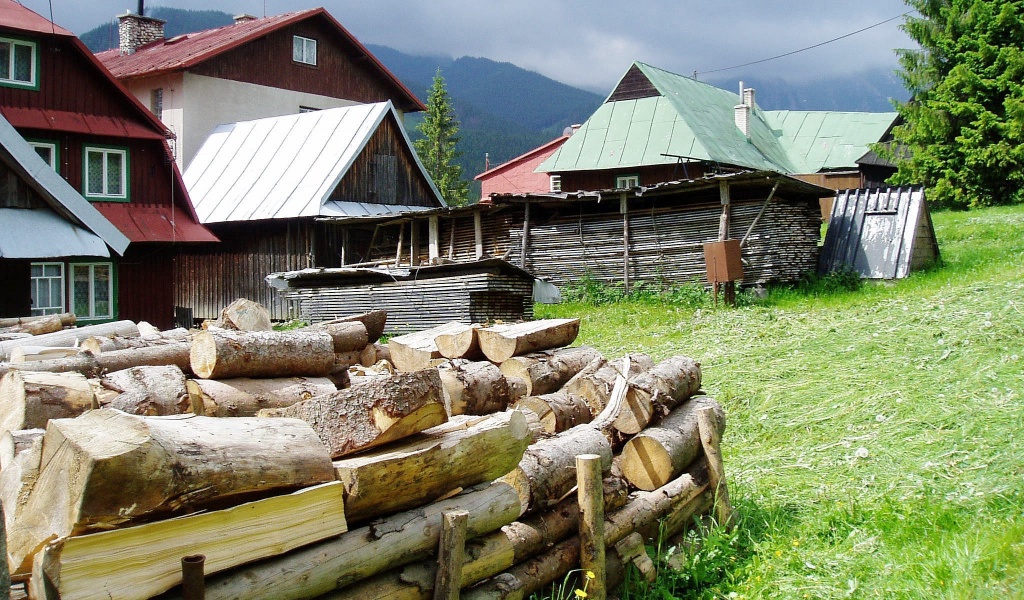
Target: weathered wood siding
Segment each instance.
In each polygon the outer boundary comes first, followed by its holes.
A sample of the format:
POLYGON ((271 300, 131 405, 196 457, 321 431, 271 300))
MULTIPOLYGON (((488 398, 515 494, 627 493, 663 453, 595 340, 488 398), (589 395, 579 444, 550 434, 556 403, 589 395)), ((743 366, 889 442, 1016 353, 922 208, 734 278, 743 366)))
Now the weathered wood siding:
POLYGON ((597 171, 565 172, 561 174, 563 192, 573 192, 581 190, 607 190, 615 188, 617 178, 621 176, 638 175, 640 186, 652 186, 658 183, 669 181, 678 181, 703 177, 707 172, 701 163, 681 163, 632 168, 612 169, 597 171))
POLYGON ((169 301, 174 295, 174 270, 172 246, 168 244, 150 245, 133 245, 128 248, 124 257, 115 261, 117 276, 118 319, 126 319, 136 321, 146 321, 161 329, 173 328, 173 303, 169 301))

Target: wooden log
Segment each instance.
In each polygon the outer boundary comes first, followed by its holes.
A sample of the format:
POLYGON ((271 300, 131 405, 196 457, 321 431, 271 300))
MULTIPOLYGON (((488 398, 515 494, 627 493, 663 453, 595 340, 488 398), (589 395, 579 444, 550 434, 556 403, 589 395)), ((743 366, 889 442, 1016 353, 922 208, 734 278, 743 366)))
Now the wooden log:
POLYGON ((691 358, 683 356, 674 356, 660 362, 650 369, 629 379, 630 386, 626 393, 626 402, 632 404, 646 403, 654 408, 658 415, 665 416, 674 408, 698 392, 701 385, 701 373, 700 364, 691 358))
POLYGON ((386 326, 387 311, 383 310, 374 310, 368 312, 334 319, 313 324, 301 329, 304 330, 316 330, 330 325, 339 323, 358 322, 362 323, 366 329, 368 338, 368 344, 376 343, 382 335, 386 326))
POLYGON ((141 348, 190 341, 191 332, 183 327, 170 330, 135 337, 115 336, 90 336, 81 343, 80 348, 96 354, 118 350, 141 348))
POLYGON ((513 357, 500 364, 501 373, 507 377, 517 377, 526 381, 526 394, 535 396, 556 392, 563 386, 577 373, 586 367, 594 359, 601 355, 595 349, 588 347, 562 348, 527 354, 513 357))
POLYGON ((352 530, 338 537, 209 578, 207 582, 206 600, 245 598, 251 600, 287 600, 315 597, 364 579, 398 565, 419 560, 435 552, 439 541, 442 514, 462 509, 469 514, 466 537, 473 538, 494 531, 514 520, 520 511, 516 491, 503 482, 495 482, 484 487, 475 488, 457 496, 377 521, 368 526, 352 530))
POLYGON ((620 377, 630 378, 654 367, 654 362, 648 355, 640 353, 633 353, 615 361, 607 361, 600 357, 595 359, 566 383, 561 391, 574 395, 584 400, 590 408, 592 415, 596 417, 604 408, 609 400, 616 381, 620 377), (623 366, 627 360, 629 364, 628 370, 623 366))
MULTIPOLYGON (((13 524, 20 514, 38 477, 42 456, 42 430, 30 430, 31 440, 27 447, 18 448, 19 442, 14 438, 21 437, 25 441, 25 432, 7 432, 0 443, 3 454, 3 467, 0 471, 0 505, 4 507, 5 529, 11 531, 13 524)), ((7 554, 3 554, 3 564, 8 567, 7 554)))
POLYGON ((44 372, 78 372, 90 377, 97 377, 104 373, 122 370, 139 366, 148 366, 174 365, 186 373, 192 373, 189 358, 190 347, 188 343, 178 342, 159 346, 111 351, 96 356, 89 352, 83 352, 75 356, 59 359, 44 360, 27 363, 0 363, 0 376, 15 370, 28 370, 44 372))
POLYGON ((76 321, 76 316, 72 313, 61 313, 56 315, 42 315, 19 317, 10 317, 0 318, 0 328, 4 328, 15 327, 37 321, 49 319, 54 316, 60 319, 62 326, 69 327, 75 325, 76 321))
POLYGON ((367 331, 365 326, 360 322, 355 321, 351 322, 335 323, 326 325, 322 328, 332 337, 335 353, 347 353, 355 351, 360 352, 369 344, 367 331))
POLYGON ((578 500, 581 514, 579 531, 580 547, 580 566, 587 575, 588 583, 586 590, 589 598, 604 600, 606 596, 605 583, 605 543, 601 456, 592 454, 584 454, 576 457, 578 500))
POLYGON ((698 424, 698 413, 705 408, 711 409, 721 417, 717 423, 724 430, 725 422, 724 413, 719 404, 709 397, 702 396, 693 398, 681 405, 655 426, 650 427, 630 439, 623 448, 619 464, 623 474, 631 484, 642 490, 653 490, 664 485, 681 474, 701 452, 701 440, 698 424))
POLYGON ((341 485, 331 482, 292 493, 251 502, 230 508, 180 517, 122 529, 56 540, 35 556, 31 587, 35 598, 68 600, 98 598, 150 598, 182 583, 181 557, 193 554, 205 556, 204 567, 207 574, 217 573, 242 564, 276 555, 347 532, 341 485))
POLYGON ((25 322, 17 326, 16 331, 24 333, 28 333, 35 336, 61 331, 63 328, 63 324, 59 315, 49 315, 36 320, 25 322))
POLYGON ((129 393, 131 397, 130 404, 126 404, 127 399, 117 400, 111 403, 111 407, 133 414, 151 416, 181 414, 192 411, 192 406, 185 384, 185 376, 179 367, 172 365, 164 366, 139 366, 109 373, 101 379, 102 386, 122 394, 129 393))
POLYGON ((498 364, 515 356, 537 351, 570 345, 576 338, 579 331, 579 319, 546 319, 516 324, 492 326, 478 330, 478 339, 481 350, 488 359, 498 364))
POLYGON ((77 355, 80 351, 79 348, 69 347, 26 346, 25 346, 20 346, 13 349, 10 356, 10 362, 15 363, 23 363, 44 360, 64 358, 77 355))
POLYGON ((425 370, 420 372, 402 373, 389 378, 371 381, 359 386, 312 398, 289 407, 268 412, 266 416, 279 416, 299 418, 309 423, 327 446, 333 459, 397 440, 445 422, 447 418, 442 395, 440 379, 436 370, 425 370))
POLYGON ((458 600, 462 579, 462 569, 465 556, 466 528, 468 521, 468 513, 464 511, 453 511, 442 515, 442 530, 438 553, 438 568, 436 578, 434 598, 438 600, 458 600))
POLYGON ((222 309, 218 320, 222 328, 244 331, 272 331, 272 325, 269 311, 259 303, 241 297, 222 309))
POLYGON ((335 362, 333 339, 326 332, 282 332, 268 331, 250 332, 213 330, 197 332, 193 337, 190 356, 192 371, 198 376, 205 379, 221 379, 239 377, 323 376, 331 372, 335 362))
POLYGON ((488 361, 472 362, 459 359, 442 365, 437 368, 442 385, 445 406, 450 415, 484 415, 502 411, 508 408, 510 401, 510 392, 508 384, 498 367, 488 361))
POLYGON ((221 419, 188 415, 165 417, 142 417, 102 408, 73 419, 50 420, 45 432, 40 473, 19 518, 9 532, 9 562, 18 573, 30 569, 32 556, 49 540, 99 529, 110 529, 143 517, 151 518, 246 501, 256 496, 282 492, 333 480, 333 470, 328 453, 312 429, 302 421, 291 419, 270 420, 251 418, 221 419))
POLYGON ((520 497, 523 513, 545 510, 558 503, 575 485, 575 456, 582 454, 597 454, 602 458, 602 469, 609 469, 612 461, 612 448, 610 442, 599 430, 583 425, 574 428, 550 438, 539 441, 528 448, 518 466, 501 479, 515 488, 520 497))
POLYGON ((461 331, 466 325, 458 322, 450 322, 445 324, 425 330, 391 338, 388 342, 387 346, 391 356, 391 361, 399 371, 414 371, 429 368, 433 361, 443 358, 435 342, 436 337, 452 332, 461 331))
POLYGON ((538 416, 543 431, 553 434, 562 432, 578 425, 590 422, 592 418, 590 408, 582 399, 564 392, 555 392, 536 396, 527 396, 518 400, 513 407, 522 410, 529 410, 538 416))
POLYGON ((506 381, 509 388, 510 398, 510 403, 514 404, 527 395, 526 390, 526 382, 520 378, 514 377, 506 377, 506 381))
POLYGON ((40 428, 9 431, 0 436, 0 470, 12 462, 15 457, 22 452, 30 448, 36 440, 44 434, 45 430, 40 428))
POLYGON ((7 357, 13 348, 25 345, 63 347, 75 346, 88 337, 94 335, 113 335, 134 336, 138 335, 138 328, 135 322, 124 320, 115 322, 79 327, 31 337, 0 342, 0 358, 7 357))
POLYGON ((477 335, 480 324, 467 324, 455 330, 437 335, 435 339, 435 343, 441 356, 450 359, 482 360, 484 356, 479 347, 477 335))
POLYGON ((214 417, 229 417, 256 416, 260 409, 283 408, 319 395, 328 394, 338 390, 329 379, 322 377, 291 377, 289 378, 262 379, 240 378, 220 380, 200 379, 190 379, 185 382, 192 411, 196 414, 214 417))
POLYGON ((724 466, 720 449, 721 436, 724 430, 725 422, 724 414, 719 406, 717 412, 714 406, 702 406, 697 411, 697 419, 701 444, 708 464, 709 484, 710 489, 714 491, 715 497, 714 503, 718 522, 727 527, 732 526, 732 511, 729 500, 728 490, 725 478, 724 466))
POLYGON ((26 371, 13 371, 0 379, 0 435, 4 432, 45 427, 48 421, 52 419, 74 417, 94 408, 98 407, 92 388, 85 376, 78 373, 57 373, 26 371))
POLYGON ((397 444, 352 457, 334 461, 335 477, 345 485, 347 514, 351 522, 359 522, 426 504, 456 489, 470 487, 505 475, 515 467, 534 437, 529 418, 519 411, 510 411, 485 417, 457 416, 447 423, 428 429, 397 444))

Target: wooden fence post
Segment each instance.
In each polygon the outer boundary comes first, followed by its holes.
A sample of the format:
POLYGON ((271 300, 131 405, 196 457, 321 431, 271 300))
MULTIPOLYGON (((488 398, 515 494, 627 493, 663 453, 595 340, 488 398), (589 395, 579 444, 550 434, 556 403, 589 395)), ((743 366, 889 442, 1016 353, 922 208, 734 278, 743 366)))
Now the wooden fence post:
POLYGON ((712 407, 703 407, 698 412, 698 427, 702 445, 708 466, 709 489, 715 490, 715 502, 716 518, 721 525, 731 527, 732 514, 725 477, 724 468, 720 447, 721 437, 717 423, 717 416, 712 407))
POLYGON ((451 511, 443 513, 442 526, 438 556, 438 568, 435 579, 434 594, 434 600, 457 600, 459 596, 462 576, 462 568, 465 556, 465 545, 469 515, 468 511, 451 511))
POLYGON ((607 592, 606 587, 606 555, 604 529, 604 503, 601 464, 601 456, 594 454, 585 454, 576 456, 578 498, 581 514, 579 528, 580 550, 580 565, 585 575, 587 599, 605 600, 607 592), (594 577, 588 577, 592 573, 594 577))

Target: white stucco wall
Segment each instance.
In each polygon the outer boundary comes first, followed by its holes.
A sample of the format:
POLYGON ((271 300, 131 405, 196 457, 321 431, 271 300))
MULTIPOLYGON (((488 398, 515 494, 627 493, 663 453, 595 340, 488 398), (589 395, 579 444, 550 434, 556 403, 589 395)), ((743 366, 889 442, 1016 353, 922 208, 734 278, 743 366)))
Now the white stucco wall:
POLYGON ((177 162, 181 167, 181 148, 184 125, 184 98, 181 72, 135 80, 128 84, 129 91, 146 107, 152 110, 151 101, 151 91, 162 87, 163 91, 163 108, 162 121, 177 137, 171 144, 177 162))

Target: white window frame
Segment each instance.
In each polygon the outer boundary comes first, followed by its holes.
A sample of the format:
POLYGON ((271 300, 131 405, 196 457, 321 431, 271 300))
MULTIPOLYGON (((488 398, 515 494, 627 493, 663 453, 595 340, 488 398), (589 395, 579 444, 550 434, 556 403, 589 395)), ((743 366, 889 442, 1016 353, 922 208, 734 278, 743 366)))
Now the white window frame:
POLYGON ((128 200, 128 172, 129 166, 127 149, 92 146, 87 146, 84 150, 84 168, 83 195, 87 198, 123 200, 128 200), (107 173, 108 163, 108 156, 121 156, 121 193, 117 194, 109 193, 107 173), (94 152, 103 154, 102 190, 99 192, 89 189, 90 175, 89 169, 90 167, 89 154, 94 152))
POLYGON ((38 84, 37 80, 38 48, 37 43, 24 40, 7 37, 0 37, 0 44, 8 44, 10 48, 7 67, 8 71, 8 77, 0 76, 0 84, 8 86, 35 88, 38 84), (30 74, 28 80, 15 79, 14 75, 16 68, 16 55, 15 48, 18 46, 28 47, 30 50, 30 74))
POLYGON ((312 66, 317 66, 317 40, 297 35, 293 35, 293 61, 312 66))
POLYGON ((629 189, 639 187, 639 175, 627 175, 625 176, 618 176, 616 179, 615 189, 629 189))
POLYGON ((78 319, 87 320, 112 318, 115 306, 114 289, 114 280, 115 276, 113 263, 107 262, 98 262, 94 263, 70 263, 68 282, 69 291, 68 295, 69 301, 78 319), (89 288, 88 310, 86 315, 75 306, 75 270, 86 266, 89 270, 88 282, 89 288), (108 314, 96 314, 95 307, 96 293, 96 284, 95 269, 98 265, 107 267, 109 275, 107 283, 108 314))
POLYGON ((551 193, 561 193, 562 189, 561 175, 549 175, 549 189, 551 193))
POLYGON ((47 164, 56 171, 58 171, 57 160, 57 146, 55 142, 50 142, 28 141, 29 145, 33 147, 34 149, 45 148, 50 150, 50 155, 51 159, 47 164))
POLYGON ((34 262, 29 266, 33 267, 42 267, 43 271, 43 275, 39 277, 31 276, 31 294, 32 300, 31 315, 38 316, 54 314, 60 314, 65 312, 65 300, 64 285, 65 273, 64 264, 60 262, 34 262), (34 304, 38 296, 37 291, 37 287, 42 280, 47 280, 47 284, 50 288, 50 306, 42 307, 38 307, 34 304), (60 305, 53 305, 53 288, 50 282, 55 279, 59 282, 57 288, 60 305), (45 273, 46 267, 55 267, 59 267, 60 271, 59 276, 47 276, 45 273))

